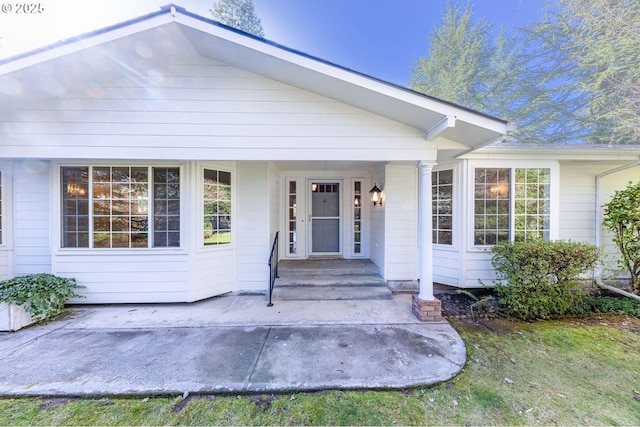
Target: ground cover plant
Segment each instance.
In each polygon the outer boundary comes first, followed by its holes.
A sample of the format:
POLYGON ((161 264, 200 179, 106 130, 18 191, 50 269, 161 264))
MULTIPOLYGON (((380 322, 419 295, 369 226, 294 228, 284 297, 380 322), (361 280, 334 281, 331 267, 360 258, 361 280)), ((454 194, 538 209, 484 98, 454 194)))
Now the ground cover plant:
POLYGON ((52 274, 41 273, 19 276, 0 282, 0 302, 21 306, 30 314, 34 320, 40 323, 45 323, 51 320, 66 310, 65 305, 70 298, 82 298, 75 290, 85 287, 78 284, 74 278, 59 277, 52 274))
MULTIPOLYGON (((640 325, 640 319, 627 316, 594 315, 589 317, 527 322, 477 316, 448 318, 467 343, 468 360, 463 372, 450 381, 433 387, 399 391, 331 391, 274 395, 228 396, 187 396, 74 399, 50 399, 46 398, 0 399, 0 425, 323 425, 465 425, 469 424, 586 425, 640 425, 640 325)), ((443 302, 447 308, 455 297, 443 302)))

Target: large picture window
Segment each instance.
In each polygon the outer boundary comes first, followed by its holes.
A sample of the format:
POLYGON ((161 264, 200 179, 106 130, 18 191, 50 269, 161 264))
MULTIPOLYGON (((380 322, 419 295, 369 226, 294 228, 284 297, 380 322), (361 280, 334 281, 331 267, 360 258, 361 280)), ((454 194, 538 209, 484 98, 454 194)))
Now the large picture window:
POLYGON ((550 168, 476 168, 474 179, 474 245, 492 245, 504 241, 513 240, 520 241, 532 239, 550 239, 550 168))
POLYGON ((453 239, 453 170, 444 170, 442 171, 436 171, 432 173, 432 218, 433 244, 452 245, 453 239))
POLYGON ((125 248, 180 247, 180 169, 176 167, 118 166, 76 166, 61 168, 62 220, 62 248, 125 248))
POLYGON ((203 201, 204 205, 203 232, 203 242, 205 246, 214 245, 222 245, 231 243, 231 172, 208 169, 204 169, 204 178, 203 201))

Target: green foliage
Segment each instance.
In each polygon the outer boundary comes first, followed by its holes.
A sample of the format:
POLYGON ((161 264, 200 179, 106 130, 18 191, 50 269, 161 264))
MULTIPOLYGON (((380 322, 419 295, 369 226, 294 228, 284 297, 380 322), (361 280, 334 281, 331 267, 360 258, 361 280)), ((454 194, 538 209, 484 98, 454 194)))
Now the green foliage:
POLYGON ((534 240, 523 242, 503 242, 494 246, 492 263, 498 275, 498 279, 496 290, 500 307, 510 315, 523 319, 531 319, 546 318, 550 316, 580 312, 584 310, 585 291, 579 287, 578 279, 581 274, 593 269, 598 259, 598 249, 593 245, 584 242, 534 240))
POLYGON ((569 142, 584 140, 594 143, 636 143, 640 132, 640 68, 636 67, 640 60, 640 3, 636 0, 556 0, 550 2, 542 21, 528 27, 527 72, 522 78, 537 83, 540 90, 532 94, 530 102, 535 108, 539 120, 549 126, 548 140, 569 142))
POLYGON ((45 323, 64 311, 65 304, 68 299, 83 297, 73 290, 85 287, 77 284, 75 279, 59 277, 51 274, 41 274, 19 276, 0 282, 0 302, 22 306, 26 312, 30 313, 33 319, 40 323, 45 323))
POLYGON ((515 110, 513 106, 523 85, 517 81, 520 67, 518 52, 520 48, 516 39, 509 36, 503 30, 497 37, 493 37, 493 27, 484 17, 474 18, 473 7, 469 4, 462 6, 454 1, 450 1, 441 22, 434 27, 429 38, 431 47, 426 58, 421 58, 414 70, 409 84, 412 89, 462 106, 498 116, 508 118, 515 110))
POLYGON ((605 205, 603 225, 609 230, 614 232, 613 241, 617 245, 622 257, 619 264, 630 273, 630 280, 634 294, 640 295, 640 182, 633 184, 630 181, 626 189, 617 191, 609 202, 605 205))
POLYGON ((499 32, 496 36, 490 23, 484 17, 474 20, 472 2, 459 4, 451 0, 441 22, 434 27, 429 37, 430 47, 426 58, 420 58, 409 85, 414 90, 509 120, 518 128, 508 136, 516 141, 530 143, 571 143, 578 142, 628 144, 637 142, 640 135, 640 55, 640 2, 636 0, 550 0, 541 20, 523 29, 499 32))
POLYGON ((493 313, 497 302, 496 298, 492 295, 485 295, 481 297, 477 296, 473 293, 465 289, 461 289, 456 291, 457 293, 465 295, 474 301, 470 306, 471 317, 475 317, 476 313, 480 314, 484 313, 485 314, 493 313))
POLYGON ((600 296, 597 296, 590 299, 588 302, 591 307, 593 312, 606 314, 621 315, 640 317, 640 301, 627 297, 628 298, 600 296))
POLYGON ((214 19, 224 24, 256 36, 261 37, 265 36, 260 18, 257 15, 252 0, 217 0, 214 4, 212 9, 210 10, 214 19))

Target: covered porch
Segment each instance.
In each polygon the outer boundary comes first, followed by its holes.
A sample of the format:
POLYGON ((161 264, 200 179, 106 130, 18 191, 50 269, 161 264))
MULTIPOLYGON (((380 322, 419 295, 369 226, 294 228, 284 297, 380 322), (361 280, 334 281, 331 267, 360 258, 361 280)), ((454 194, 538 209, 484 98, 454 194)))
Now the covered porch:
MULTIPOLYGON (((357 282, 380 285, 386 290, 378 294, 377 298, 388 292, 387 283, 395 283, 404 288, 409 283, 419 290, 420 300, 437 302, 433 295, 433 280, 431 243, 432 229, 431 220, 432 198, 431 172, 435 161, 359 161, 351 160, 307 161, 273 161, 267 169, 273 171, 273 179, 279 181, 279 204, 271 209, 278 221, 271 221, 271 237, 278 258, 286 266, 293 266, 302 261, 312 262, 318 259, 327 259, 325 267, 333 260, 365 261, 376 268, 377 281, 360 278, 351 281, 351 292, 364 291, 355 287, 357 282), (273 242, 276 232, 279 237, 277 242, 273 242)), ((301 298, 312 293, 300 290, 303 283, 298 283, 294 293, 290 279, 281 279, 275 285, 276 298, 291 298, 295 293, 301 298)), ((319 268, 314 276, 331 274, 319 268)), ((318 280, 308 277, 308 285, 318 280)), ((336 281, 324 284, 336 287, 336 281)), ((338 283, 343 290, 348 287, 338 283)), ((324 265, 317 261, 316 267, 324 265)), ((432 316, 429 320, 438 320, 432 316)))

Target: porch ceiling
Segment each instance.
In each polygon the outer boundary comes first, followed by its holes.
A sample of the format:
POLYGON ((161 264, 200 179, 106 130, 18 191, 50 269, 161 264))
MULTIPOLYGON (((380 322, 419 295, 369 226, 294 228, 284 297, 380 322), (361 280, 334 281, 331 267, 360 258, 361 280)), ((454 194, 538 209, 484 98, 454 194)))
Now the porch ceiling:
POLYGON ((371 171, 383 167, 386 162, 341 161, 277 161, 276 163, 277 167, 281 170, 310 171, 337 171, 341 172, 358 171, 371 171))

